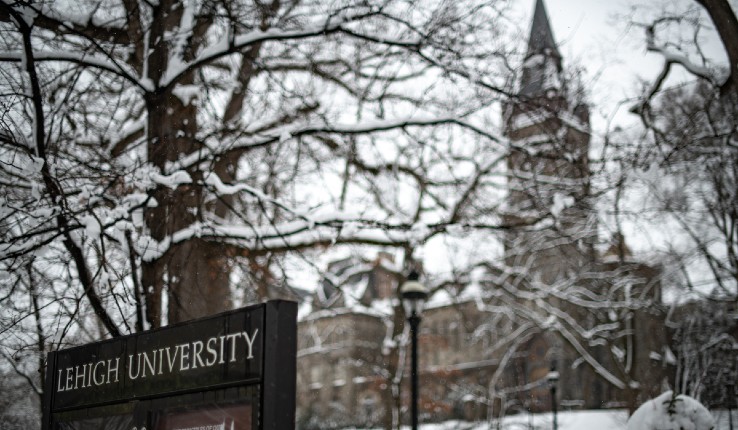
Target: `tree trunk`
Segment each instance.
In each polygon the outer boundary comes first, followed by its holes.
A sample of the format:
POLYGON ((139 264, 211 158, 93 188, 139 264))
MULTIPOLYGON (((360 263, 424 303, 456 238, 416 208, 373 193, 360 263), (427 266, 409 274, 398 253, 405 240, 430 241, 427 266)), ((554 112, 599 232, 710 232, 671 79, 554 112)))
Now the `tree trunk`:
MULTIPOLYGON (((160 258, 142 264, 142 278, 147 300, 147 320, 151 327, 157 327, 162 323, 163 295, 167 297, 167 323, 176 323, 230 309, 229 266, 221 246, 195 238, 179 244, 172 244, 167 252, 160 258)), ((196 150, 195 134, 197 130, 196 106, 192 104, 186 105, 169 91, 153 94, 147 99, 148 115, 148 160, 155 166, 163 169, 168 162, 175 161, 182 155, 196 150)), ((203 219, 204 204, 201 185, 202 171, 189 170, 193 184, 180 185, 173 189, 159 184, 153 193, 157 206, 147 210, 145 218, 151 235, 156 241, 161 241, 203 219)))
POLYGON ((723 90, 738 90, 738 20, 735 13, 727 0, 697 0, 706 10, 710 16, 719 34, 729 59, 730 71, 730 75, 723 86, 723 90))
MULTIPOLYGON (((191 239, 178 244, 171 244, 165 254, 155 260, 142 262, 142 285, 146 296, 146 319, 152 328, 163 324, 163 310, 167 312, 166 322, 171 324, 220 312, 230 308, 229 265, 221 245, 198 239, 191 239)), ((190 70, 178 79, 176 84, 158 88, 145 96, 147 114, 147 161, 162 171, 166 170, 167 164, 196 151, 200 145, 196 140, 198 128, 197 105, 190 100, 181 100, 172 90, 178 85, 191 85, 195 82, 194 71, 190 70)), ((197 165, 187 170, 193 182, 172 187, 157 185, 152 194, 157 206, 147 208, 145 215, 146 225, 152 238, 160 242, 168 240, 172 235, 206 219, 205 212, 213 209, 206 206, 203 197, 203 173, 197 165)), ((183 4, 173 0, 163 0, 155 7, 153 23, 148 36, 148 44, 151 48, 148 57, 147 78, 156 85, 161 83, 170 62, 170 56, 182 55, 185 60, 192 59, 203 33, 194 30, 183 52, 173 52, 167 35, 179 30, 183 14, 183 4)))

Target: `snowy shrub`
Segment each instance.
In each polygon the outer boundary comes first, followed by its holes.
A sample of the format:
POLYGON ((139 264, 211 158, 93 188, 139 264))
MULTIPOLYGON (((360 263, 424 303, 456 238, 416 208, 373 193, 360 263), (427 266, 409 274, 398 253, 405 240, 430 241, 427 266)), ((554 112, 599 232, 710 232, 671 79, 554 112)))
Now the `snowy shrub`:
POLYGON ((629 419, 627 429, 632 430, 711 430, 715 428, 714 420, 708 410, 699 402, 693 398, 685 395, 678 395, 674 396, 672 392, 668 391, 640 406, 629 419))

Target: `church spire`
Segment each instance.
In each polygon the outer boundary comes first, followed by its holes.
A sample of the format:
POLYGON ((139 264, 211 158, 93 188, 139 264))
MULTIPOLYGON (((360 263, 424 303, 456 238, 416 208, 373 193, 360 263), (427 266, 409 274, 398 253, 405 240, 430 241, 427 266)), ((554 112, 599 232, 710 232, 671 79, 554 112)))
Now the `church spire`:
POLYGON ((561 55, 558 50, 553 34, 543 0, 536 0, 535 8, 531 28, 528 44, 528 49, 526 59, 536 54, 541 54, 561 60, 561 55))
POLYGON ((562 58, 555 41, 543 0, 536 0, 526 56, 523 68, 522 78, 520 82, 520 95, 532 98, 546 96, 549 90, 560 90, 560 75, 562 68, 562 58))

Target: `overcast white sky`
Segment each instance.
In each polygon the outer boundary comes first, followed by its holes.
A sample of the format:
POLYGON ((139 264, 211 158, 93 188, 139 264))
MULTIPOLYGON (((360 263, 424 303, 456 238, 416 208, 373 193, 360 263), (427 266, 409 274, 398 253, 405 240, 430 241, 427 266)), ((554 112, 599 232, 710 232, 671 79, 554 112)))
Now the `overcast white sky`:
MULTIPOLYGON (((701 12, 707 24, 711 24, 706 13, 692 0, 544 0, 553 31, 565 64, 584 66, 587 77, 592 80, 587 83, 590 96, 592 116, 593 145, 597 145, 608 128, 607 118, 614 118, 608 127, 638 128, 638 118, 627 111, 634 103, 626 101, 639 93, 639 80, 652 83, 664 65, 661 55, 647 52, 643 28, 628 26, 631 21, 649 23, 652 16, 663 13, 664 9, 671 13, 680 13, 691 7, 701 12)), ((664 225, 655 226, 626 222, 622 227, 626 235, 626 242, 639 259, 657 255, 674 237, 664 225)), ((421 250, 425 262, 440 272, 453 270, 455 258, 471 257, 469 253, 491 254, 500 251, 491 244, 475 243, 471 250, 462 246, 455 254, 452 249, 460 244, 448 243, 440 247, 437 239, 421 250), (457 256, 449 258, 448 251, 457 256)), ((527 43, 535 0, 513 0, 513 25, 519 27, 521 43, 527 43)), ((702 48, 708 57, 719 63, 727 62, 721 42, 710 28, 704 31, 702 48)), ((672 68, 673 77, 666 84, 675 84, 681 80, 694 80, 680 68, 672 68)), ((639 206, 642 199, 635 195, 633 204, 639 206)), ((738 0, 730 0, 735 10, 738 0)), ((602 224, 600 228, 606 230, 609 226, 602 224)))
MULTIPOLYGON (((681 12, 690 7, 700 9, 695 0, 544 0, 555 37, 566 64, 579 64, 585 67, 590 77, 597 77, 590 87, 595 133, 602 132, 598 127, 605 126, 599 119, 612 114, 618 102, 634 95, 638 78, 652 81, 658 74, 663 63, 659 55, 646 52, 644 32, 641 28, 629 27, 629 21, 649 22, 650 14, 660 13, 665 8, 670 12, 681 12)), ((535 0, 515 0, 514 14, 527 39, 535 0)), ((705 30, 703 47, 710 56, 720 62, 726 61, 721 42, 712 33, 705 30)), ((622 108, 615 121, 624 124, 636 119, 626 113, 627 108, 622 108)), ((731 0, 734 9, 738 8, 738 0, 731 0)), ((705 12, 704 17, 709 21, 705 12)))
MULTIPOLYGON (((592 112, 593 141, 597 141, 606 131, 607 124, 606 119, 615 115, 611 127, 618 125, 625 128, 638 124, 638 119, 627 111, 632 103, 618 104, 638 93, 638 79, 652 82, 659 73, 664 62, 659 55, 646 52, 644 32, 641 28, 628 27, 630 21, 649 22, 650 14, 660 13, 665 8, 671 12, 682 11, 689 7, 700 8, 694 0, 544 0, 553 31, 565 64, 584 66, 591 81, 588 83, 592 112), (633 5, 641 5, 636 10, 633 5)), ((419 251, 418 255, 434 273, 451 272, 456 259, 476 259, 468 253, 489 255, 501 252, 498 244, 474 242, 472 249, 453 240, 442 243, 435 239, 419 251)), ((643 231, 632 225, 625 227, 626 239, 633 250, 641 256, 665 240, 661 231, 643 231)), ((512 0, 512 26, 518 27, 520 43, 527 43, 535 0, 512 0)), ((725 54, 719 39, 705 30, 703 47, 708 54, 719 62, 725 62, 725 54)), ((336 257, 330 252, 317 261, 318 267, 323 268, 336 257)), ((304 287, 313 288, 319 279, 307 277, 304 287)), ((676 79, 690 78, 677 67, 673 72, 676 79)), ((738 0, 730 0, 734 8, 738 10, 738 0)), ((368 251, 367 257, 372 258, 373 251, 368 251)), ((710 22, 703 10, 705 19, 710 22)))

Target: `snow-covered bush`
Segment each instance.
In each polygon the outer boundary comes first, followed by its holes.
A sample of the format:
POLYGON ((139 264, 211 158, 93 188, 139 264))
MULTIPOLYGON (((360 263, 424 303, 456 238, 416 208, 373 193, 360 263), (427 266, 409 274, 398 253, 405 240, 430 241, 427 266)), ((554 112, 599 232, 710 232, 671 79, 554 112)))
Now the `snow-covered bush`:
POLYGON ((674 396, 670 390, 646 402, 637 409, 629 419, 627 429, 632 430, 711 430, 715 428, 715 423, 709 411, 698 401, 691 397, 681 394, 674 396))

